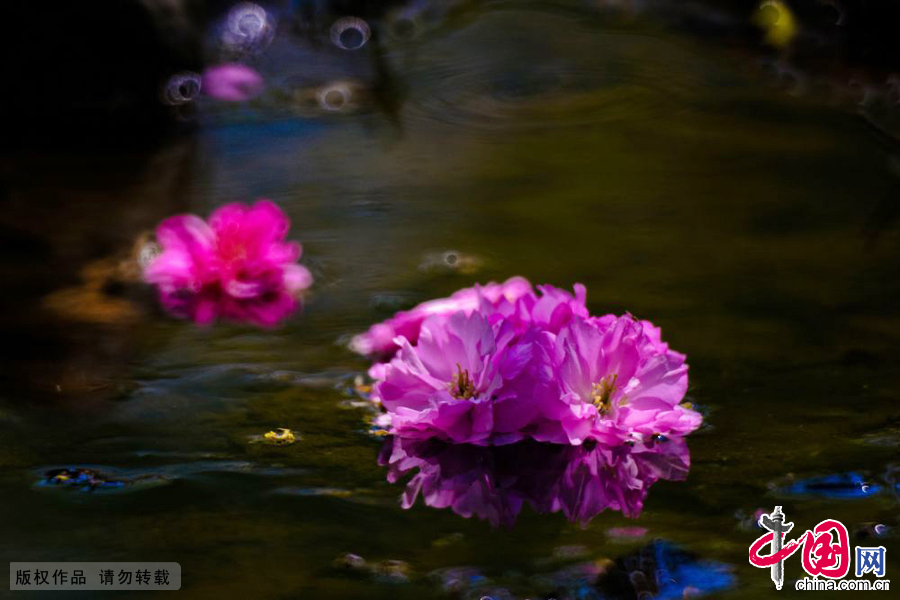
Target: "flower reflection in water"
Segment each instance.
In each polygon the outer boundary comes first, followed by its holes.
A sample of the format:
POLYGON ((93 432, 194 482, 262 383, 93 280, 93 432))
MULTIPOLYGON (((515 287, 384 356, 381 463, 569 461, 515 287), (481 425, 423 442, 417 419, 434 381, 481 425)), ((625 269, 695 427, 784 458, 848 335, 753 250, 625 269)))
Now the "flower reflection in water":
POLYGON ((411 508, 420 494, 426 505, 436 508, 449 508, 462 517, 476 516, 495 525, 512 525, 526 502, 538 513, 562 512, 567 519, 585 524, 607 508, 631 517, 638 517, 651 485, 659 480, 684 480, 689 469, 689 453, 685 440, 677 438, 609 448, 596 444, 573 446, 541 443, 529 440, 503 446, 478 446, 467 444, 451 444, 434 439, 425 440, 391 437, 384 444, 379 462, 388 467, 388 479, 392 484, 415 470, 400 501, 404 509, 411 508))

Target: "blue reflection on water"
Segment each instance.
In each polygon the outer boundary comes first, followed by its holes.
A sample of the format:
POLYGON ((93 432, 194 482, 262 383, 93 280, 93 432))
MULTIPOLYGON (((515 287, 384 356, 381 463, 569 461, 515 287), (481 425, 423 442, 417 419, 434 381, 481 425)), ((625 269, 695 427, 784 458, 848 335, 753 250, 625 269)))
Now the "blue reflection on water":
POLYGON ((696 594, 707 594, 727 589, 735 585, 736 579, 725 564, 711 561, 693 561, 683 552, 666 543, 656 543, 654 547, 657 563, 668 571, 668 579, 659 571, 658 580, 660 587, 656 597, 661 600, 683 598, 689 595, 686 590, 693 588, 696 594))
POLYGON ((779 494, 820 496, 824 498, 843 499, 865 498, 877 494, 881 491, 881 486, 869 481, 859 473, 850 472, 800 480, 778 489, 779 494))
POLYGON ((90 469, 71 467, 72 468, 55 469, 47 472, 45 478, 35 485, 45 487, 65 487, 76 488, 80 491, 85 492, 99 490, 119 489, 125 486, 125 481, 107 478, 98 472, 90 469))
MULTIPOLYGON (((735 586, 736 578, 728 564, 712 561, 702 560, 668 542, 656 541, 618 560, 616 568, 601 579, 598 586, 607 598, 618 598, 651 597, 658 600, 672 600, 688 597, 695 597, 728 589, 735 586)), ((579 589, 573 597, 578 598, 592 598, 583 595, 579 589)))

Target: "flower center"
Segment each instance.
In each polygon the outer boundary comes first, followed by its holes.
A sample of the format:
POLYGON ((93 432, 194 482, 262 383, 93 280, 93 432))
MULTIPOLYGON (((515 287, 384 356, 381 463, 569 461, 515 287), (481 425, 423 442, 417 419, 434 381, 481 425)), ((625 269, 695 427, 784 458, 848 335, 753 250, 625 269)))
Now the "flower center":
POLYGON ((463 370, 457 362, 457 374, 454 375, 450 383, 448 384, 451 395, 457 399, 469 399, 473 398, 478 394, 474 383, 471 379, 468 370, 463 370))
POLYGON ((602 378, 600 382, 592 384, 591 397, 591 402, 597 409, 599 414, 604 415, 608 413, 612 407, 612 397, 617 388, 617 374, 613 374, 602 378))
POLYGON ((248 250, 245 243, 241 240, 227 239, 223 240, 220 238, 217 244, 217 249, 220 259, 226 262, 231 263, 245 260, 248 254, 248 250))

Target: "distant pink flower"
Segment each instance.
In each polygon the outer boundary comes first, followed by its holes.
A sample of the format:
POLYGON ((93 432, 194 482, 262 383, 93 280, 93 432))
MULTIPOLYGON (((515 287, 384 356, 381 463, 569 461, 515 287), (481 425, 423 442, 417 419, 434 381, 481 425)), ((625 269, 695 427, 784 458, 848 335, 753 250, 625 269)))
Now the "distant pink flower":
POLYGON ((162 251, 145 269, 144 280, 157 286, 163 305, 174 314, 204 324, 220 318, 266 326, 274 326, 298 307, 298 293, 312 285, 312 277, 307 269, 296 263, 302 253, 300 243, 284 241, 289 229, 289 220, 275 203, 263 200, 249 206, 237 203, 224 206, 215 211, 207 222, 194 215, 181 215, 168 218, 157 228, 157 238, 162 251))
POLYGON ((246 101, 256 96, 263 90, 263 79, 259 73, 250 67, 240 64, 223 64, 207 68, 203 73, 201 90, 207 95, 215 99, 232 102, 246 101))
POLYGON ((501 284, 492 282, 486 285, 461 289, 449 297, 424 302, 410 310, 398 312, 394 317, 371 327, 368 331, 355 337, 351 342, 351 349, 363 355, 390 355, 399 347, 395 342, 396 336, 403 336, 412 344, 417 343, 420 327, 425 318, 436 315, 446 316, 458 311, 469 313, 478 311, 492 322, 509 321, 520 335, 534 325, 555 332, 570 321, 573 316, 587 317, 585 286, 576 285, 574 295, 564 290, 547 285, 539 287, 540 295, 536 294, 531 284, 523 277, 514 277, 501 284))

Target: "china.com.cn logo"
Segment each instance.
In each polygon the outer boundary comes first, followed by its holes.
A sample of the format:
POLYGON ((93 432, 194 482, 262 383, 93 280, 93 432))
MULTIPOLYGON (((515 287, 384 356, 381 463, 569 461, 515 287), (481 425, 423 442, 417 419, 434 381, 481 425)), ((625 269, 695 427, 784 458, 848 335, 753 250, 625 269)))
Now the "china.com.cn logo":
MULTIPOLYGON (((793 529, 794 523, 786 522, 780 505, 770 514, 763 514, 757 523, 768 532, 760 537, 749 547, 749 561, 754 567, 771 569, 771 577, 778 591, 783 587, 785 560, 802 548, 801 563, 809 577, 798 580, 796 586, 797 590, 889 590, 889 580, 870 581, 861 579, 841 581, 849 573, 851 564, 851 550, 847 528, 838 520, 826 519, 794 540, 786 541, 784 536, 793 529), (766 555, 760 554, 766 546, 770 546, 770 553, 766 555)), ((885 576, 886 549, 882 547, 866 547, 856 546, 855 551, 855 576, 859 579, 863 574, 871 573, 880 578, 885 576)))

